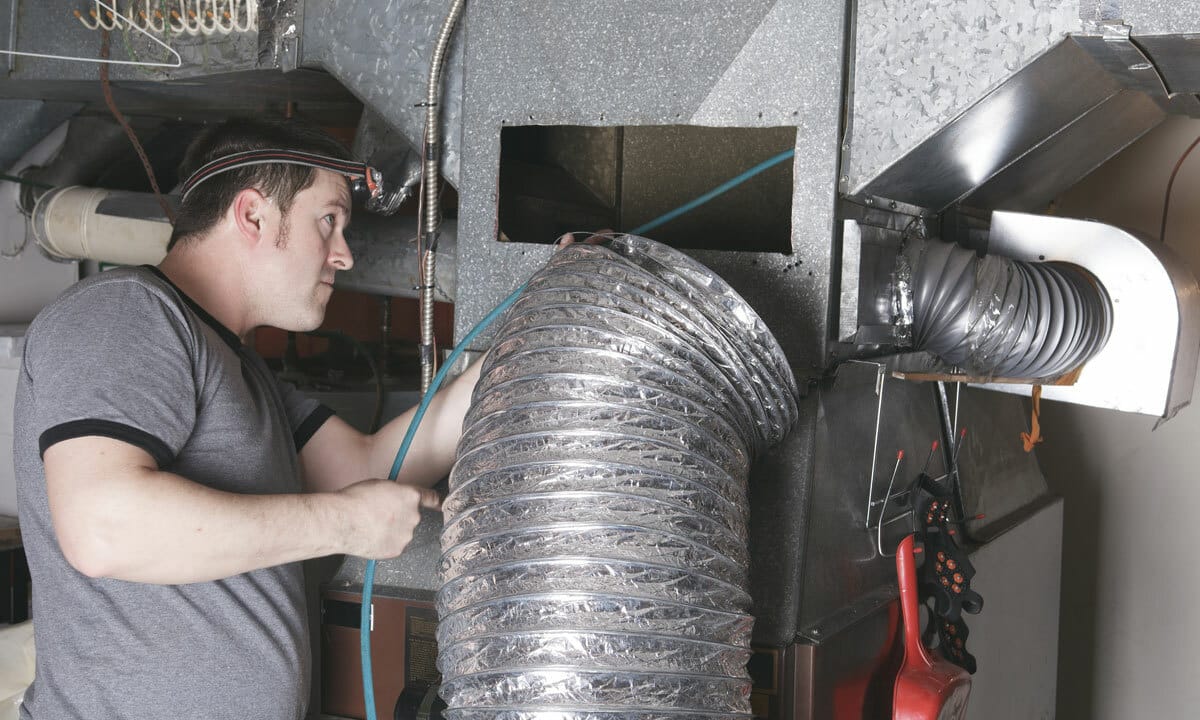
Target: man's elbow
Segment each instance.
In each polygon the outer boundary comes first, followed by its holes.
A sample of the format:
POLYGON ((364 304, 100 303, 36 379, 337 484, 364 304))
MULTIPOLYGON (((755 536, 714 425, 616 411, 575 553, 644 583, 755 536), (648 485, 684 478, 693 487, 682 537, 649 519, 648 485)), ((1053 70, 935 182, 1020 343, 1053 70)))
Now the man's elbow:
POLYGON ((120 554, 108 532, 98 525, 104 525, 103 521, 82 521, 57 532, 60 548, 67 562, 77 571, 87 577, 93 579, 114 578, 119 571, 118 559, 120 554))

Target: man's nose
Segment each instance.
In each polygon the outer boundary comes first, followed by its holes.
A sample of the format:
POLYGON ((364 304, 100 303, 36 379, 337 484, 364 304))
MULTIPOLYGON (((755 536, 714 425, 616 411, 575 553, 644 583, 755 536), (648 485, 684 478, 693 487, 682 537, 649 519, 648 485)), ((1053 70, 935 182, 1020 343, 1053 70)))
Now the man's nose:
POLYGON ((348 270, 353 267, 354 263, 353 257, 343 233, 339 232, 336 237, 330 253, 329 263, 339 270, 348 270))

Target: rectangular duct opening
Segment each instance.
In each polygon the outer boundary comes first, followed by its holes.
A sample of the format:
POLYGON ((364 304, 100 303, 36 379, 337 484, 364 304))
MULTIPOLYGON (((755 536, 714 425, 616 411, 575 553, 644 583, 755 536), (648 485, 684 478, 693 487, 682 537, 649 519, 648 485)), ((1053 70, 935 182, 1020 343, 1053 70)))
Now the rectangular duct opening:
MULTIPOLYGON (((687 204, 796 145, 795 127, 751 128, 676 126, 598 127, 576 126, 515 126, 502 128, 499 191, 499 240, 551 244, 563 233, 604 229, 631 232, 687 204)), ((751 176, 707 202, 641 234, 673 246, 687 249, 791 253, 792 160, 788 158, 751 176)))

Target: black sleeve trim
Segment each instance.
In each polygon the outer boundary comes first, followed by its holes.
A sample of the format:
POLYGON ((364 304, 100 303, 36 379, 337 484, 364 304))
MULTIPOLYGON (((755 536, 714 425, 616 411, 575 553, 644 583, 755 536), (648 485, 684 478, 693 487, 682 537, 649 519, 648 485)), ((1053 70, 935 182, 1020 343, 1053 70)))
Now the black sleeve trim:
POLYGON ((312 411, 293 433, 294 445, 298 453, 304 446, 328 419, 335 414, 333 410, 327 406, 322 404, 312 411))
POLYGON ((53 445, 65 440, 89 436, 100 436, 119 440, 143 449, 154 459, 160 469, 169 465, 174 459, 174 454, 162 440, 140 429, 117 422, 95 419, 84 419, 60 424, 49 429, 42 433, 39 439, 39 448, 41 456, 53 445))

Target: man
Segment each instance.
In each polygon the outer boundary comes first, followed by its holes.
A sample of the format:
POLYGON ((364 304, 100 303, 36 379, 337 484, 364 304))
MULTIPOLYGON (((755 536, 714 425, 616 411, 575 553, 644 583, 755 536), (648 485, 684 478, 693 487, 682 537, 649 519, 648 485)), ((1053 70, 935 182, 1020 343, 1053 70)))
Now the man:
POLYGON ((288 386, 280 385, 243 339, 258 325, 305 332, 321 324, 335 274, 354 263, 342 233, 350 217, 349 182, 336 168, 345 151, 319 132, 241 119, 207 131, 193 144, 183 165, 191 177, 167 255, 158 268, 117 269, 83 280, 44 310, 30 327, 17 395, 15 452, 21 525, 33 580, 37 676, 22 705, 21 718, 275 718, 293 720, 304 717, 310 669, 300 560, 339 553, 378 558, 396 557, 408 543, 422 508, 439 507, 431 485, 448 472, 478 368, 470 370, 435 398, 396 483, 385 479, 411 416, 403 415, 373 436, 364 436, 288 386), (301 151, 325 158, 315 166, 267 159, 246 151, 301 151))

